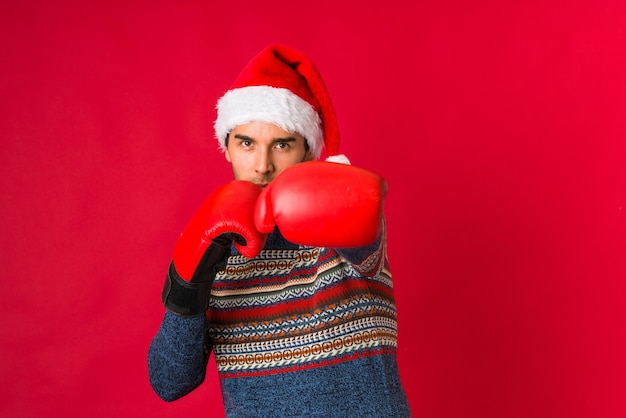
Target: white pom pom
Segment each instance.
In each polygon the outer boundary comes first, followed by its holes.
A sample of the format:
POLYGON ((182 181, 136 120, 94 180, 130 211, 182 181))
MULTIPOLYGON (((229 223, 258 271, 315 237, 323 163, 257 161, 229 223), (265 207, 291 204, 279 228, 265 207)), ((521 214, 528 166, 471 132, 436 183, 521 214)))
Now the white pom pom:
POLYGON ((351 165, 350 161, 349 160, 346 156, 342 154, 337 154, 339 155, 335 155, 327 157, 326 160, 328 162, 340 163, 342 164, 351 165))

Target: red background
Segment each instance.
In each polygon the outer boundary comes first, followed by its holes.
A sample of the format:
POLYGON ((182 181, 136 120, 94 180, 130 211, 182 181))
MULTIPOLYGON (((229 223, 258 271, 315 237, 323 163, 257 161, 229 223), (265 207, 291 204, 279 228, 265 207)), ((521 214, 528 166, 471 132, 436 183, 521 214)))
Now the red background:
POLYGON ((626 4, 623 0, 473 1, 443 0, 364 2, 321 1, 312 3, 239 1, 117 2, 5 2, 0 8, 0 135, 3 142, 0 161, 2 294, 0 322, 0 415, 10 417, 70 416, 219 416, 222 412, 213 363, 206 383, 194 393, 169 405, 157 398, 147 383, 146 351, 163 315, 160 292, 175 239, 208 192, 232 177, 213 137, 214 104, 249 58, 270 42, 281 42, 305 51, 320 68, 334 99, 343 135, 342 149, 355 164, 383 174, 390 186, 386 209, 400 323, 399 362, 415 417, 621 417, 626 415, 625 307, 626 279, 626 4))

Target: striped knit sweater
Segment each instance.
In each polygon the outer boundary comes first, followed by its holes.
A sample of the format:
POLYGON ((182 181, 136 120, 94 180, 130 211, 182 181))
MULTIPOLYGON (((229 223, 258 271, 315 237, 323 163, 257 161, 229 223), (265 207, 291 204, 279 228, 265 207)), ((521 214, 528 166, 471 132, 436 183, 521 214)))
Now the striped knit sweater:
POLYGON ((354 249, 337 249, 305 247, 289 243, 277 232, 273 232, 260 256, 252 260, 244 258, 234 248, 226 268, 216 277, 211 293, 210 306, 206 316, 187 318, 167 313, 150 347, 149 368, 151 382, 155 390, 163 399, 174 400, 196 388, 204 379, 208 353, 214 353, 220 378, 225 410, 228 417, 260 416, 265 417, 324 416, 359 417, 410 417, 409 407, 401 383, 396 361, 397 334, 396 313, 391 277, 387 264, 384 237, 369 247, 354 249))

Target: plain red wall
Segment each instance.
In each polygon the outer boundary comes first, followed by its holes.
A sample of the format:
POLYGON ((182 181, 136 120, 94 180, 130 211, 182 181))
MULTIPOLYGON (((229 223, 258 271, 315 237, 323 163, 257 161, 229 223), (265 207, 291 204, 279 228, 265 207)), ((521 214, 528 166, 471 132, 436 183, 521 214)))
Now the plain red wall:
POLYGON ((2 147, 0 164, 2 293, 0 324, 0 415, 9 417, 74 416, 107 417, 221 416, 222 412, 213 363, 206 384, 185 398, 168 405, 156 397, 148 383, 146 361, 148 345, 162 318, 160 291, 176 237, 208 192, 232 176, 213 138, 214 104, 249 58, 270 42, 284 42, 309 54, 325 77, 337 109, 345 152, 355 164, 383 174, 390 186, 386 209, 400 325, 399 362, 415 417, 622 417, 626 415, 626 284, 626 28, 626 3, 621 0, 528 1, 387 1, 378 3, 322 1, 312 3, 239 1, 117 2, 65 2, 11 2, 0 7, 0 132, 2 147))

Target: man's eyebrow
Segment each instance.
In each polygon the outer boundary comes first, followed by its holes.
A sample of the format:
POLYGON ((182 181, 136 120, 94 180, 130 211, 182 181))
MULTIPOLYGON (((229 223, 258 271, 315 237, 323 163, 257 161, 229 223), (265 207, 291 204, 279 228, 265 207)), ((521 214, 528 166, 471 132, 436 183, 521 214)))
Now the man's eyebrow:
MULTIPOLYGON (((297 141, 295 137, 276 137, 278 138, 274 138, 272 142, 293 142, 297 141)), ((241 140, 254 141, 254 139, 253 138, 243 134, 235 134, 234 137, 241 140)))

